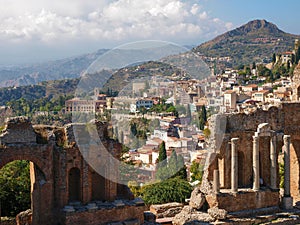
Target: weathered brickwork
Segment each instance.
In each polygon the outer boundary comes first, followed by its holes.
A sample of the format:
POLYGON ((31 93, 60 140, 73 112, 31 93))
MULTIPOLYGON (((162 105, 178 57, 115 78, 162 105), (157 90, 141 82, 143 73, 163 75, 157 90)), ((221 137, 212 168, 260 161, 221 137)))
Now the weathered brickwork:
POLYGON ((294 73, 292 79, 292 88, 293 92, 292 99, 294 101, 299 101, 300 97, 300 61, 299 63, 294 70, 294 73))
POLYGON ((4 131, 0 135, 0 169, 8 163, 15 160, 28 160, 31 162, 30 167, 30 171, 32 199, 32 225, 64 225, 71 224, 82 225, 93 224, 98 225, 112 222, 125 221, 129 220, 136 221, 140 224, 144 222, 143 216, 144 206, 143 202, 134 200, 133 196, 126 186, 117 184, 118 179, 118 170, 115 164, 108 161, 109 155, 112 160, 120 157, 121 145, 108 137, 107 125, 102 123, 97 123, 93 125, 75 124, 62 127, 56 127, 37 125, 33 127, 30 122, 26 117, 16 117, 7 121, 4 131), (96 132, 90 133, 93 128, 96 132), (100 147, 104 151, 99 151, 99 145, 100 147))
POLYGON ((225 209, 229 212, 233 212, 245 210, 251 210, 260 208, 264 208, 276 206, 279 206, 279 192, 265 191, 254 192, 249 191, 245 192, 239 192, 241 193, 235 195, 227 193, 229 194, 210 195, 206 196, 206 199, 208 203, 210 208, 214 208, 216 207, 221 209, 225 209))
POLYGON ((139 224, 143 223, 144 219, 143 217, 144 215, 145 207, 143 206, 128 206, 124 207, 125 206, 121 207, 109 208, 105 208, 98 210, 91 210, 90 212, 84 211, 86 212, 66 213, 65 215, 65 219, 64 224, 67 225, 81 224, 94 225, 105 225, 111 222, 116 222, 135 221, 139 224), (101 218, 101 220, 98 219, 101 218))
POLYGON ((299 180, 300 170, 299 166, 300 158, 300 103, 284 103, 277 107, 271 107, 267 112, 259 109, 254 113, 250 114, 227 114, 224 118, 226 125, 220 147, 210 154, 209 168, 207 172, 204 176, 208 179, 208 183, 213 184, 213 178, 214 170, 218 170, 220 175, 220 185, 221 189, 230 189, 232 184, 231 168, 231 145, 230 143, 233 138, 238 138, 237 145, 237 162, 238 188, 248 189, 251 191, 247 194, 238 192, 236 195, 218 195, 215 202, 229 211, 242 210, 250 203, 250 208, 254 207, 273 206, 279 206, 279 168, 278 157, 284 150, 284 143, 283 139, 284 135, 290 135, 290 182, 291 186, 290 191, 295 203, 300 200, 300 178, 299 180), (255 193, 251 193, 254 184, 253 163, 253 136, 257 135, 258 129, 262 124, 267 124, 270 134, 266 135, 263 132, 258 139, 259 153, 259 182, 262 189, 267 191, 272 189, 271 179, 272 175, 271 171, 271 136, 274 136, 276 164, 275 167, 276 189, 269 193, 266 193, 267 198, 260 194, 261 198, 254 197, 255 193), (258 203, 253 204, 255 199, 258 203), (236 207, 230 204, 235 203, 236 207))

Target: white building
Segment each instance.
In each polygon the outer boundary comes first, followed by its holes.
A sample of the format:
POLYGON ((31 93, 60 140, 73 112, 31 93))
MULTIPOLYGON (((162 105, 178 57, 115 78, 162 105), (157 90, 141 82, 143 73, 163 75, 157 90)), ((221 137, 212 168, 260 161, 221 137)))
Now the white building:
POLYGON ((224 93, 224 105, 226 109, 226 112, 233 110, 236 110, 237 106, 237 95, 235 91, 229 90, 224 93))

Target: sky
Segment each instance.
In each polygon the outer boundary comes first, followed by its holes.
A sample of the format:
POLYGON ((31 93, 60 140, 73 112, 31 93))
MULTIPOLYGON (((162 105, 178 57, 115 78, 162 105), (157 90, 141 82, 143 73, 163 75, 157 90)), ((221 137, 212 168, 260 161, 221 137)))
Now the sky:
POLYGON ((145 40, 159 40, 171 42, 180 45, 198 45, 215 37, 220 34, 244 24, 253 19, 264 19, 277 25, 281 29, 289 33, 300 34, 300 26, 298 22, 299 15, 300 1, 294 0, 279 1, 274 0, 164 0, 42 0, 0 0, 0 65, 13 65, 59 59, 97 51, 103 48, 113 48, 126 43, 145 40))

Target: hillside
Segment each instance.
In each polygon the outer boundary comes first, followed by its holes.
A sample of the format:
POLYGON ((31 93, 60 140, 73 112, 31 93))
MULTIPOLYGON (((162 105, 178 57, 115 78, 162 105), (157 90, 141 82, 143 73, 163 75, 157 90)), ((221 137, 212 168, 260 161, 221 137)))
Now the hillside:
MULTIPOLYGON (((276 25, 265 20, 254 20, 240 27, 219 36, 194 48, 193 51, 206 57, 220 58, 221 57, 230 57, 232 61, 224 62, 228 59, 220 59, 228 66, 237 66, 241 64, 249 64, 253 62, 270 62, 273 53, 280 53, 288 50, 292 50, 294 45, 295 39, 300 38, 300 36, 286 33, 278 28, 276 25)), ((211 60, 205 59, 209 62, 211 60)))
POLYGON ((86 70, 96 59, 107 51, 106 49, 101 49, 97 51, 97 52, 64 59, 60 60, 51 61, 32 65, 24 66, 0 67, 0 87, 24 86, 27 85, 36 84, 43 81, 56 80, 69 79, 74 78, 78 78, 82 72, 86 70))
POLYGON ((74 95, 75 90, 77 86, 79 79, 70 79, 68 80, 45 81, 35 85, 30 85, 19 87, 13 87, 15 88, 8 87, 4 88, 0 88, 0 106, 7 105, 8 102, 13 102, 22 99, 29 102, 33 102, 40 99, 43 99, 47 101, 51 101, 53 99, 57 99, 61 96, 70 96, 74 95))

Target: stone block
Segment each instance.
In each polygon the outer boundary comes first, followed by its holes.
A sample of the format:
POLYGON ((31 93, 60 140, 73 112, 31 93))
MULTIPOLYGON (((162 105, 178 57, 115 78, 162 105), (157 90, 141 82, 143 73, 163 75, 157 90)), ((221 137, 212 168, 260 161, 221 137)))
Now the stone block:
POLYGON ((121 222, 113 222, 111 223, 107 223, 107 225, 125 225, 121 222))
POLYGON ((156 221, 156 215, 153 213, 149 211, 145 211, 147 212, 144 212, 144 217, 145 221, 149 222, 153 222, 152 223, 156 221))
POLYGON ((283 197, 282 201, 282 205, 283 209, 284 209, 288 210, 293 209, 293 198, 291 197, 283 197))
MULTIPOLYGON (((18 214, 16 217, 16 224, 19 225, 28 225, 32 224, 32 212, 29 208, 29 210, 27 210, 18 214)), ((0 223, 1 225, 1 220, 0 223)))
POLYGON ((136 219, 137 220, 124 221, 123 224, 126 225, 140 225, 140 221, 136 219))
POLYGON ((218 220, 222 220, 226 219, 227 215, 227 211, 223 209, 214 208, 210 208, 209 210, 208 208, 208 214, 212 217, 218 220))
POLYGON ((88 211, 91 211, 99 209, 98 208, 96 204, 97 203, 89 203, 86 207, 88 211))
POLYGON ((63 211, 68 213, 71 212, 75 212, 75 210, 73 206, 65 206, 63 209, 63 211))
POLYGON ((150 207, 150 211, 155 214, 157 218, 173 217, 181 211, 183 207, 183 204, 181 203, 166 203, 168 204, 155 205, 151 205, 150 207))
POLYGON ((119 207, 125 206, 124 202, 121 200, 115 200, 113 203, 114 206, 119 207))
POLYGON ((199 210, 200 210, 205 202, 205 194, 202 193, 200 189, 200 187, 196 187, 193 191, 191 195, 190 201, 189 204, 192 208, 199 210))

